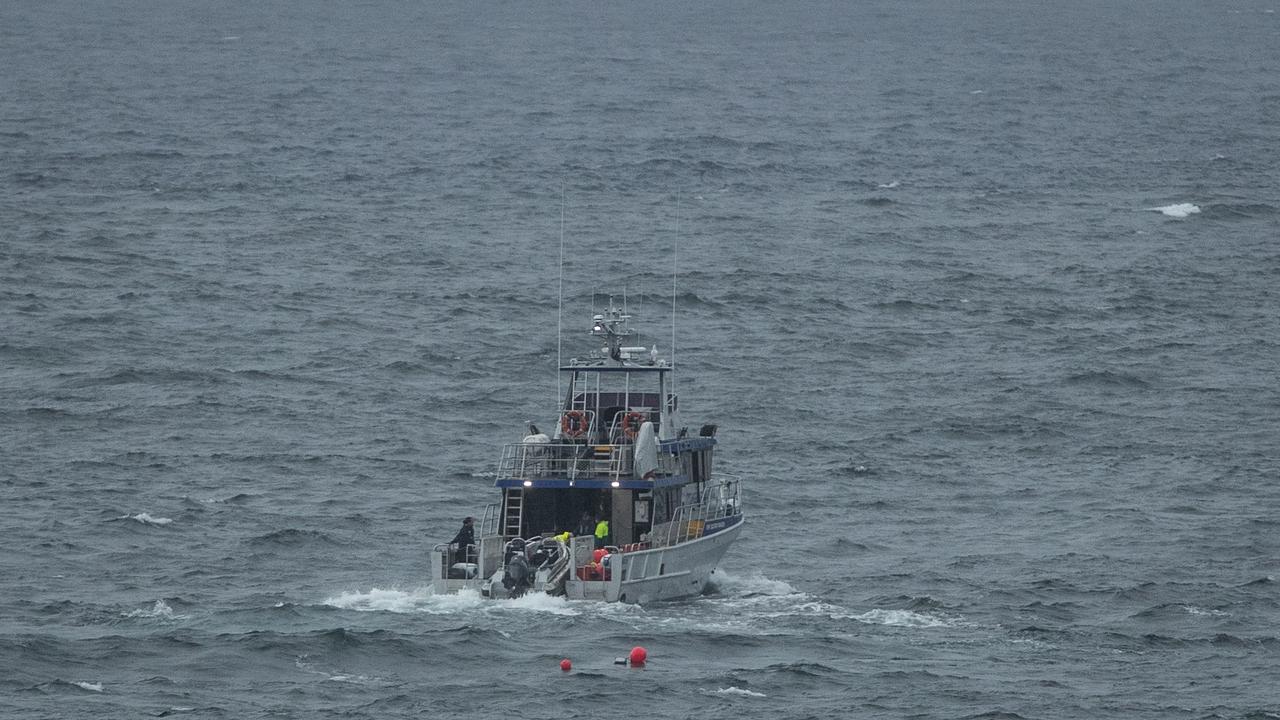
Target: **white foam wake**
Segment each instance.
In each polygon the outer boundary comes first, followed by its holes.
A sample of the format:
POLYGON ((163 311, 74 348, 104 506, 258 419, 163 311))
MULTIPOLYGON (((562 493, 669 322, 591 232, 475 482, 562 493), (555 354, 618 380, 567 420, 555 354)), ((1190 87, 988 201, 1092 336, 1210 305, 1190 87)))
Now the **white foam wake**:
POLYGON ((735 597, 764 595, 769 596, 786 596, 800 594, 798 590, 784 581, 770 579, 757 572, 745 577, 737 576, 717 568, 712 576, 712 581, 722 594, 735 597))
POLYGON ((93 683, 80 681, 82 682, 73 682, 74 685, 88 691, 97 692, 101 693, 103 690, 103 683, 93 683))
POLYGON ((875 609, 859 615, 855 615, 850 618, 867 624, 875 624, 899 627, 920 628, 953 626, 954 622, 944 617, 905 610, 893 610, 875 609))
POLYGON ((552 597, 542 593, 530 593, 515 600, 487 600, 481 597, 478 591, 470 590, 452 594, 437 595, 429 587, 409 591, 373 588, 366 592, 361 591, 345 592, 325 599, 322 604, 342 609, 369 612, 415 613, 438 614, 472 613, 478 611, 523 611, 542 612, 560 615, 576 615, 580 614, 573 604, 560 597, 552 597))
POLYGON ((477 606, 482 602, 477 592, 463 592, 456 595, 436 596, 427 588, 410 591, 373 588, 366 592, 358 591, 341 593, 323 600, 323 604, 342 609, 371 612, 394 612, 401 613, 424 612, 452 612, 477 606))

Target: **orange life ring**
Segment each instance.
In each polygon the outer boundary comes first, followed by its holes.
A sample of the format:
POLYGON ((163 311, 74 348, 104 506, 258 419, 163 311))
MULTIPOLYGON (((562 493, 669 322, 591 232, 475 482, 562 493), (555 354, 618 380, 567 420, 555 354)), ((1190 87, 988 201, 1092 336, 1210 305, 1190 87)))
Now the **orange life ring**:
POLYGON ((638 433, 642 424, 646 421, 646 417, 643 413, 636 411, 630 411, 624 417, 622 423, 622 428, 625 435, 630 439, 634 439, 638 433))
POLYGON ((561 429, 564 435, 570 438, 578 438, 584 435, 588 428, 587 416, 582 410, 572 410, 562 415, 561 425, 561 429))

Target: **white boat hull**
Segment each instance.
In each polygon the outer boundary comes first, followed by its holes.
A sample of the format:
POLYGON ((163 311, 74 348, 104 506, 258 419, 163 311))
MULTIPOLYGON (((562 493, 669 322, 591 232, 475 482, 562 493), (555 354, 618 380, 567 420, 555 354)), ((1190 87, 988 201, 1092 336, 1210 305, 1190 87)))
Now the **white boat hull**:
POLYGON ((696 596, 702 593, 714 569, 738 535, 744 523, 739 515, 733 524, 718 532, 672 546, 614 555, 610 579, 606 580, 582 580, 571 576, 565 583, 565 595, 570 599, 643 604, 696 596))
MULTIPOLYGON (((724 519, 724 528, 671 546, 620 553, 611 557, 609 578, 602 580, 583 580, 571 574, 565 581, 563 589, 567 599, 643 604, 696 596, 703 592, 714 570, 740 532, 745 522, 743 515, 724 519)), ((490 578, 445 578, 437 558, 434 574, 433 591, 441 595, 473 590, 488 598, 507 598, 508 594, 501 581, 501 568, 490 578)), ((530 592, 552 592, 559 595, 559 589, 548 587, 546 576, 540 572, 530 592)))

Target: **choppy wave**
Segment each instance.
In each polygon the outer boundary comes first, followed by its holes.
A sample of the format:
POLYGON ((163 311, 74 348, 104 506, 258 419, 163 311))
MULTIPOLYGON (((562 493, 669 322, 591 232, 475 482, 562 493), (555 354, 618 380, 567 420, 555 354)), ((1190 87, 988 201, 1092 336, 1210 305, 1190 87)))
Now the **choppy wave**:
POLYGON ((281 546, 319 545, 329 545, 335 542, 329 534, 318 530, 291 528, 286 528, 255 537, 250 540, 251 544, 262 546, 276 545, 281 546))
POLYGON ((1003 3, 998 14, 927 0, 917 3, 740 4, 726 14, 701 3, 632 4, 620 20, 645 32, 594 32, 602 19, 579 3, 491 3, 483 23, 462 3, 366 3, 339 18, 276 2, 265 15, 232 3, 204 3, 198 31, 179 13, 143 13, 132 5, 24 3, 0 46, 5 71, 36 89, 0 120, 6 160, 0 178, 0 296, 7 324, 0 345, 0 445, 6 590, 0 602, 0 705, 18 717, 367 717, 588 715, 627 706, 656 717, 1109 717, 1131 711, 1185 717, 1261 717, 1274 710, 1274 689, 1239 677, 1277 675, 1276 590, 1274 359, 1280 352, 1276 241, 1279 93, 1267 92, 1280 57, 1272 16, 1185 2, 1174 12, 1097 2, 1084 14, 1062 4, 1003 3), (719 422, 716 468, 741 470, 748 524, 703 596, 644 606, 605 605, 532 595, 510 602, 428 592, 429 549, 494 500, 498 446, 518 440, 523 421, 554 422, 555 360, 593 349, 588 313, 621 285, 646 347, 675 345, 681 410, 690 423, 719 422), (1054 63, 1054 78, 1019 82, 1017 70, 1063 54, 1078 36, 1090 39, 1088 63, 1054 63), (615 668, 611 659, 642 643, 653 658, 643 673, 615 668), (929 55, 863 63, 880 50, 914 47, 929 37, 929 55))

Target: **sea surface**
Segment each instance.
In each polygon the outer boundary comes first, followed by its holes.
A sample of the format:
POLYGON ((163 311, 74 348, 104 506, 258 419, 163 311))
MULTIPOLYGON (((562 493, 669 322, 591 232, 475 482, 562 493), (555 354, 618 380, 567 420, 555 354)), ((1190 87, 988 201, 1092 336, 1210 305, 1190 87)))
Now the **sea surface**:
POLYGON ((704 2, 246 2, 17 0, 0 4, 0 710, 2 718, 1002 718, 1280 718, 1280 1, 704 2), (527 421, 554 423, 557 359, 582 353, 590 315, 613 292, 675 361, 684 420, 719 424, 718 468, 743 476, 748 525, 703 597, 642 608, 540 597, 498 602, 429 592, 427 551, 491 501, 500 444, 518 440, 527 421), (650 653, 643 670, 613 664, 637 644, 650 653))

